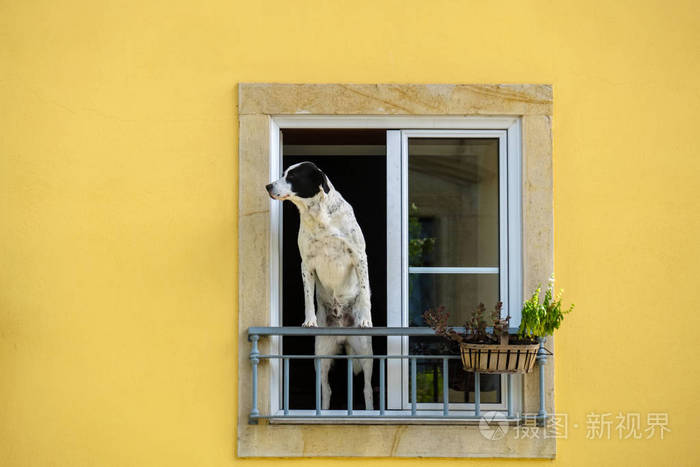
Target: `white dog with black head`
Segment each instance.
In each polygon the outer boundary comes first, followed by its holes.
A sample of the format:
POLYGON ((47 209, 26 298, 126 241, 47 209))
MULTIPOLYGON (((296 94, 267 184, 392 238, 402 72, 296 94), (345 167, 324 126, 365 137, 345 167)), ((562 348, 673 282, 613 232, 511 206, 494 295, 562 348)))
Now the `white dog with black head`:
MULTIPOLYGON (((301 270, 305 300, 305 318, 302 327, 372 327, 368 267, 363 234, 356 220, 353 209, 335 189, 326 175, 312 162, 303 162, 289 167, 281 178, 265 186, 271 198, 283 201, 288 200, 295 204, 300 214, 300 226, 298 236, 298 245, 301 257, 301 270), (314 292, 317 306, 315 311, 314 292)), ((315 355, 337 355, 343 347, 348 355, 372 355, 372 344, 370 336, 315 336, 315 355)), ((364 395, 366 410, 373 410, 373 396, 371 383, 373 359, 359 359, 353 369, 356 375, 362 369, 364 376, 364 395)), ((330 405, 331 390, 328 381, 328 375, 333 359, 321 359, 322 409, 327 410, 330 405)))

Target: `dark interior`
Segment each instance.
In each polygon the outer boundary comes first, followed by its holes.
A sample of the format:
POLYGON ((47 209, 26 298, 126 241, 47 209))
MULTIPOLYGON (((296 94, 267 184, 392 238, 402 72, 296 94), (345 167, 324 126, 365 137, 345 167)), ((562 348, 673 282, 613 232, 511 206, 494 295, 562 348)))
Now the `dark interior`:
MULTIPOLYGON (((365 238, 370 280, 373 326, 386 326, 386 132, 373 130, 283 130, 283 169, 298 162, 311 161, 324 171, 335 187, 352 206, 365 238)), ((300 326, 304 319, 303 287, 300 274, 300 257, 297 244, 299 217, 296 207, 289 201, 283 204, 283 303, 282 326, 300 326)), ((290 379, 289 383, 290 409, 315 409, 315 372, 312 358, 308 360, 290 360, 290 379)), ((329 376, 329 382, 332 388, 331 409, 347 409, 346 362, 338 360, 333 364, 329 376)), ((287 337, 282 341, 285 355, 295 354, 314 355, 314 337, 287 337)), ((353 387, 353 409, 364 410, 362 373, 355 376, 353 387)), ((373 338, 373 351, 375 355, 386 354, 386 338, 373 338)), ((375 363, 373 374, 374 404, 378 407, 378 369, 375 363)))

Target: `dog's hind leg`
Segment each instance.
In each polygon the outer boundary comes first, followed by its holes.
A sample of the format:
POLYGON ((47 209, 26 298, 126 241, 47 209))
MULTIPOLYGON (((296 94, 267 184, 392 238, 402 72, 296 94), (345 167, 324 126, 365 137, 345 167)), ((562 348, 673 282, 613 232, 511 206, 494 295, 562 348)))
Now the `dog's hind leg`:
POLYGON ((368 264, 366 254, 363 250, 359 251, 351 247, 346 250, 350 253, 357 276, 359 291, 354 307, 353 313, 360 328, 368 328, 372 327, 370 291, 369 285, 368 268, 368 264))
POLYGON ((366 410, 373 410, 373 391, 371 382, 373 369, 373 359, 364 359, 360 361, 364 377, 364 388, 363 392, 365 401, 366 410))
POLYGON ((322 410, 328 410, 330 406, 330 398, 332 392, 328 380, 328 376, 330 368, 332 364, 332 359, 322 359, 320 364, 321 374, 321 387, 322 391, 321 395, 322 403, 322 410))
MULTIPOLYGON (((364 388, 363 393, 365 401, 365 406, 366 410, 373 410, 373 394, 372 383, 373 359, 370 358, 355 360, 359 365, 363 373, 364 381, 364 388)), ((348 338, 348 352, 357 355, 373 355, 371 340, 371 337, 367 336, 352 336, 348 338)), ((359 373, 359 369, 355 367, 355 374, 359 373)))
MULTIPOLYGON (((328 380, 328 374, 333 361, 332 359, 325 358, 320 360, 321 397, 322 404, 321 405, 322 410, 328 410, 330 406, 331 389, 328 380)), ((333 336, 317 336, 315 339, 315 355, 337 355, 339 352, 339 346, 337 342, 337 337, 333 336)))

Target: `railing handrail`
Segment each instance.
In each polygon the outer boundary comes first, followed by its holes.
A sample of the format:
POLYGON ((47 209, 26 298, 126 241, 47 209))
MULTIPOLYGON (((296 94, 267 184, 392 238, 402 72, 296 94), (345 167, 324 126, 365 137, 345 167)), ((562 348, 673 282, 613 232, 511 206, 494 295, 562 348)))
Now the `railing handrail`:
MULTIPOLYGON (((326 327, 250 327, 248 330, 248 340, 252 335, 259 336, 376 336, 380 337, 399 336, 417 337, 420 336, 436 336, 435 331, 428 327, 374 327, 370 328, 326 327)), ((458 333, 464 333, 465 327, 449 327, 458 333)), ((514 335, 518 333, 519 328, 514 327, 509 329, 509 334, 514 335)), ((487 331, 492 330, 488 327, 487 331)))

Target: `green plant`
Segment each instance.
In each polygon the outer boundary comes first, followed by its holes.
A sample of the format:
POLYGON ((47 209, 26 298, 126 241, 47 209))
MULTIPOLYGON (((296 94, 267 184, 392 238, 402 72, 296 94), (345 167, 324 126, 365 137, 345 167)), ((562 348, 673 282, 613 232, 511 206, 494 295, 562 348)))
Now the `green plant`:
POLYGON ((550 284, 545 292, 542 303, 540 303, 541 286, 537 288, 530 299, 525 302, 523 306, 519 331, 518 336, 522 338, 529 338, 544 337, 553 334, 554 330, 559 328, 565 315, 574 310, 573 303, 570 308, 565 311, 562 307, 561 298, 563 293, 563 289, 554 299, 554 278, 550 278, 550 284))

